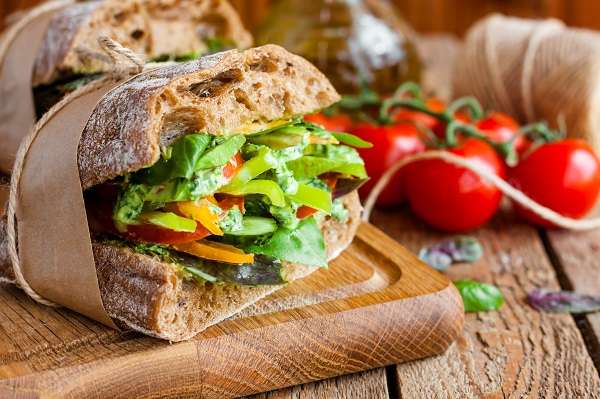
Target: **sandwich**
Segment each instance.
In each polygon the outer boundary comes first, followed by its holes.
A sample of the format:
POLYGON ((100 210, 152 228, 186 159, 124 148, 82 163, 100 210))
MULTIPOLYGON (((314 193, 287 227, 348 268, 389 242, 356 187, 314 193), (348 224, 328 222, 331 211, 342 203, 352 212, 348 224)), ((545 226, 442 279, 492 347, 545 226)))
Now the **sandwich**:
POLYGON ((74 2, 53 15, 36 58, 33 70, 32 80, 37 115, 39 117, 64 96, 78 87, 100 77, 111 68, 112 60, 103 53, 97 41, 98 36, 105 35, 137 53, 145 56, 147 61, 187 61, 207 54, 234 48, 245 48, 250 46, 252 41, 250 34, 245 30, 236 12, 226 0, 93 0, 84 2, 74 2))
MULTIPOLYGON (((354 147, 364 142, 350 134, 329 132, 321 126, 303 121, 303 116, 318 111, 339 100, 339 95, 322 73, 304 59, 272 44, 243 51, 232 50, 145 72, 118 86, 101 99, 85 126, 78 150, 78 163, 101 294, 105 309, 118 325, 171 341, 182 341, 237 312, 287 284, 324 267, 351 243, 360 222, 361 207, 356 190, 367 178, 364 164, 354 147)), ((0 276, 9 281, 14 280, 3 239, 0 245, 0 276)))

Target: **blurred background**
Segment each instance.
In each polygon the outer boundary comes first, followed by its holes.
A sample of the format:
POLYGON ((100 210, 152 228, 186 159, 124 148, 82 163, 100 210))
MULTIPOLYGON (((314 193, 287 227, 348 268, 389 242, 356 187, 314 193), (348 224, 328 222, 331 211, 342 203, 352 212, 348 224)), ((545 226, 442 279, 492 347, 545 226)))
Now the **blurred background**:
MULTIPOLYGON (((491 12, 497 12, 524 17, 554 17, 565 21, 568 25, 600 29, 600 6, 596 0, 390 0, 405 19, 419 32, 450 32, 461 36, 474 21, 491 12)), ((282 0, 232 0, 242 17, 247 27, 252 30, 257 27, 269 11, 271 5, 282 0)), ((0 0, 0 19, 3 24, 4 17, 17 10, 39 3, 41 0, 0 0)))

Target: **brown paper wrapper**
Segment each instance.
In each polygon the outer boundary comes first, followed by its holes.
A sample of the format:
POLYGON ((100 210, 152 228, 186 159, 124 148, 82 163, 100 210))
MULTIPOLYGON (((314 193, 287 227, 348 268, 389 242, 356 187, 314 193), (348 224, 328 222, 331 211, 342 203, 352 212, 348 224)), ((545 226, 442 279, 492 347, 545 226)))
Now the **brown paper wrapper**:
POLYGON ((0 172, 10 173, 19 144, 35 124, 35 110, 32 91, 32 74, 34 62, 45 33, 53 14, 69 3, 67 1, 46 3, 31 11, 11 27, 3 36, 4 41, 1 46, 6 50, 0 54, 0 127, 0 172))
POLYGON ((118 83, 108 83, 76 98, 57 111, 43 126, 38 126, 39 132, 25 156, 19 187, 17 214, 19 254, 21 269, 27 282, 42 297, 69 308, 111 327, 116 328, 103 306, 96 271, 77 162, 77 149, 83 129, 100 98, 118 83))

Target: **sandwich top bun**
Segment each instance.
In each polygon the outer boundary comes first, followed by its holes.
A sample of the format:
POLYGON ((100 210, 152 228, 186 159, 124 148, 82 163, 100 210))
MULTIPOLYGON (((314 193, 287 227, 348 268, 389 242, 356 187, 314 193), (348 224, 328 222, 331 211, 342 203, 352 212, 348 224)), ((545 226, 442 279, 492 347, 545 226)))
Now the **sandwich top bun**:
POLYGON ((101 35, 107 36, 136 52, 144 55, 149 59, 167 55, 174 56, 206 52, 208 45, 208 40, 217 39, 231 43, 234 47, 245 48, 252 44, 251 35, 245 30, 239 17, 231 5, 225 0, 95 0, 75 3, 56 13, 50 24, 35 62, 33 74, 33 86, 49 84, 64 76, 104 72, 110 68, 110 60, 94 57, 90 57, 90 53, 103 54, 96 39, 101 35))
POLYGON ((113 90, 101 100, 92 114, 83 132, 78 153, 81 182, 84 189, 151 165, 160 158, 160 147, 167 146, 180 136, 191 133, 206 133, 215 135, 248 134, 265 129, 271 121, 309 113, 326 107, 339 100, 339 96, 325 76, 309 62, 276 45, 267 45, 243 51, 233 50, 205 57, 198 60, 158 69, 139 75, 113 90))

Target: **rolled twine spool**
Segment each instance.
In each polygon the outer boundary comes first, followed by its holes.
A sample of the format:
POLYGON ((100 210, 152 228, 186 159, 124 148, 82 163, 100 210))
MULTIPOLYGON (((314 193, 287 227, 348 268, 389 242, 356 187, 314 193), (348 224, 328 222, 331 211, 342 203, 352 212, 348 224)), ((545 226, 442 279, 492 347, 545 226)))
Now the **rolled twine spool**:
POLYGON ((568 28, 558 20, 534 20, 492 15, 476 23, 467 33, 463 49, 455 65, 454 84, 454 96, 474 95, 488 109, 503 111, 513 116, 523 123, 529 123, 545 120, 554 128, 566 127, 568 136, 586 139, 596 150, 600 152, 600 33, 588 30, 568 28))
MULTIPOLYGON (((510 199, 539 216, 559 227, 572 230, 583 231, 595 229, 600 227, 600 218, 579 219, 574 219, 563 216, 552 210, 538 203, 519 190, 512 186, 499 176, 482 168, 475 163, 465 158, 446 151, 436 150, 431 150, 407 157, 396 162, 385 172, 374 186, 365 203, 362 219, 368 222, 373 209, 379 196, 393 177, 401 169, 412 163, 427 160, 437 159, 455 166, 467 169, 492 184, 510 199)), ((422 184, 429 184, 425 182, 422 184)))

